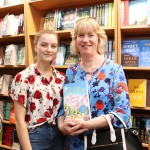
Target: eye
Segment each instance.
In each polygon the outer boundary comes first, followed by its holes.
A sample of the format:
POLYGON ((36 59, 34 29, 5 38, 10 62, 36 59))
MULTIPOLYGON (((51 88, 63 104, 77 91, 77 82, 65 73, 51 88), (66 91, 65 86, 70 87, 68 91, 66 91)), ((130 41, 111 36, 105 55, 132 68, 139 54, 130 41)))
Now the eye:
POLYGON ((42 47, 46 47, 48 45, 45 43, 41 43, 41 45, 42 47))
POLYGON ((78 37, 84 37, 84 34, 78 34, 78 37))
POLYGON ((53 44, 50 46, 54 49, 57 48, 57 45, 53 44))

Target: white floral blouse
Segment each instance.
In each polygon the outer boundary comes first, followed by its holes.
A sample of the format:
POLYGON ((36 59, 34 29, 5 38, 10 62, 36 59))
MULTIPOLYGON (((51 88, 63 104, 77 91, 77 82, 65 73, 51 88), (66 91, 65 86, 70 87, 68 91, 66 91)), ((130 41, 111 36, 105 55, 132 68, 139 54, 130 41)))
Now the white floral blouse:
POLYGON ((39 72, 35 66, 35 64, 32 64, 32 65, 24 70, 17 74, 12 83, 11 88, 9 92, 10 96, 13 100, 16 100, 22 104, 26 109, 26 114, 25 119, 28 128, 33 128, 42 124, 47 121, 49 122, 47 123, 54 123, 55 125, 55 118, 64 114, 62 97, 63 93, 63 89, 62 89, 64 82, 64 74, 60 72, 53 68, 53 73, 49 80, 49 81, 39 72))

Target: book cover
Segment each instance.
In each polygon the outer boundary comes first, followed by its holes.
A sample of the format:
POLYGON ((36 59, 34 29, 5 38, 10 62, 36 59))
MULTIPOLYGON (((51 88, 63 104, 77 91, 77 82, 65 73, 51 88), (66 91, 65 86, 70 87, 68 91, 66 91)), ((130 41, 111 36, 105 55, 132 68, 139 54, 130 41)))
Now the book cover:
POLYGON ((70 118, 81 118, 85 120, 87 120, 91 119, 90 110, 89 98, 88 91, 87 82, 85 81, 81 81, 81 82, 65 84, 64 86, 63 93, 64 99, 65 115, 66 119, 70 118))
MULTIPOLYGON (((78 8, 77 11, 77 19, 82 18, 90 17, 91 13, 90 14, 91 10, 91 7, 85 7, 81 8, 78 8)), ((94 8, 93 10, 93 17, 94 15, 94 8)))
POLYGON ((25 65, 25 46, 23 45, 18 45, 17 55, 17 59, 16 64, 19 65, 25 65))
POLYGON ((75 9, 67 9, 63 11, 62 20, 62 30, 73 29, 74 25, 76 21, 77 12, 77 8, 73 8, 75 9))
POLYGON ((147 9, 148 7, 147 14, 147 24, 149 27, 150 23, 150 0, 147 0, 147 9))
POLYGON ((65 55, 64 64, 66 66, 70 66, 78 62, 79 60, 78 56, 73 54, 71 54, 70 50, 70 46, 67 46, 65 55))
POLYGON ((140 53, 139 58, 139 66, 142 67, 150 67, 150 40, 140 40, 140 51, 139 55, 140 53))
POLYGON ((122 40, 122 45, 121 60, 121 64, 124 66, 139 66, 139 55, 140 45, 139 40, 124 40, 123 42, 122 40))
POLYGON ((147 6, 147 0, 130 0, 129 5, 129 25, 133 26, 138 25, 147 25, 147 9, 148 11, 147 6))
POLYGON ((147 79, 128 79, 128 86, 129 92, 130 102, 130 106, 133 107, 146 107, 146 101, 147 97, 146 99, 147 93, 147 79))

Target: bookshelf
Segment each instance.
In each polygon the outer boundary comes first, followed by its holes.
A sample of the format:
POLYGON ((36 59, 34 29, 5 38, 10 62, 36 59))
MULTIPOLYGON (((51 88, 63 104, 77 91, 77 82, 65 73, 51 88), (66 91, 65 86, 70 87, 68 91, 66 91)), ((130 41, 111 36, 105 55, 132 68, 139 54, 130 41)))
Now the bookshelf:
MULTIPOLYGON (((123 0, 119 0, 117 1, 118 9, 118 14, 117 18, 118 23, 117 27, 118 33, 117 37, 118 39, 118 63, 121 64, 121 53, 122 41, 125 40, 130 40, 135 39, 133 40, 143 39, 150 39, 149 31, 150 33, 150 27, 146 25, 130 26, 125 26, 121 24, 121 11, 122 13, 121 6, 121 2, 125 1, 123 0)), ((123 68, 125 72, 125 76, 126 74, 127 79, 146 79, 150 80, 149 71, 150 73, 150 67, 123 67, 123 68)), ((140 108, 142 107, 131 107, 131 113, 134 114, 138 114, 149 115, 149 113, 150 107, 140 108)), ((144 150, 148 150, 149 148, 148 144, 143 143, 143 148, 144 150)))
MULTIPOLYGON (((135 38, 137 39, 141 38, 146 39, 150 37, 149 32, 150 34, 150 28, 147 26, 121 26, 120 19, 121 21, 121 0, 72 0, 70 4, 70 0, 53 0, 55 1, 49 0, 24 0, 24 3, 19 4, 0 7, 0 18, 3 18, 8 13, 17 15, 21 13, 24 13, 24 30, 25 30, 24 34, 14 35, 10 36, 0 37, 0 41, 1 45, 4 45, 13 43, 17 44, 21 44, 25 43, 25 59, 26 65, 22 66, 8 66, 0 65, 0 75, 4 74, 4 73, 8 74, 12 74, 14 75, 18 73, 20 71, 24 69, 34 62, 34 46, 33 42, 35 34, 41 29, 43 29, 43 24, 45 15, 49 10, 62 9, 81 7, 84 7, 92 5, 106 3, 110 3, 110 2, 114 3, 114 23, 115 23, 114 27, 107 28, 103 28, 108 36, 108 39, 113 39, 114 41, 115 53, 115 62, 121 64, 121 41, 124 39, 131 39, 135 38)), ((143 78, 150 79, 149 72, 150 72, 150 68, 148 67, 124 67, 124 70, 127 78, 143 78)), ((60 41, 71 41, 71 39, 70 34, 71 30, 62 30, 58 31, 55 31, 59 34, 60 41)), ((139 110, 149 112, 150 108, 132 108, 132 112, 136 112, 139 110)), ((63 67, 54 66, 61 71, 65 72, 65 70, 69 67, 67 66, 61 66, 63 67)), ((1 148, 6 149, 12 149, 1 145, 0 146, 0 150, 1 148)), ((147 150, 148 145, 147 144, 143 144, 144 149, 147 150)), ((0 99, 2 99, 6 96, 0 94, 0 99)))

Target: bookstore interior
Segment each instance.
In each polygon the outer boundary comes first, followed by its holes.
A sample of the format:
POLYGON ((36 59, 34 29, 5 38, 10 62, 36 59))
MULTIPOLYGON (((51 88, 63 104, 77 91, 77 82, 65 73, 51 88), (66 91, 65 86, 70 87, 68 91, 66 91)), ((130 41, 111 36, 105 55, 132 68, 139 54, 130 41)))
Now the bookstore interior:
POLYGON ((105 31, 108 37, 108 41, 105 47, 104 57, 113 60, 114 62, 122 65, 127 79, 131 105, 131 118, 133 127, 137 127, 139 130, 139 135, 143 146, 143 150, 150 150, 149 146, 150 138, 150 130, 148 127, 150 123, 150 66, 150 0, 70 0, 45 0, 0 0, 0 150, 6 149, 13 150, 19 150, 20 148, 19 141, 17 137, 15 126, 15 119, 13 102, 8 95, 10 86, 13 79, 16 74, 32 64, 35 56, 34 49, 34 36, 39 31, 45 29, 55 30, 58 34, 60 42, 56 59, 51 63, 55 68, 65 73, 67 68, 78 61, 78 57, 70 53, 70 47, 71 37, 70 33, 77 19, 81 17, 94 17, 105 31))

